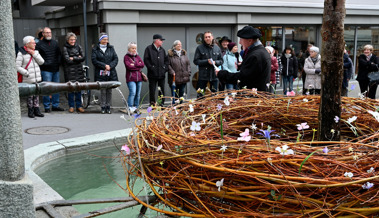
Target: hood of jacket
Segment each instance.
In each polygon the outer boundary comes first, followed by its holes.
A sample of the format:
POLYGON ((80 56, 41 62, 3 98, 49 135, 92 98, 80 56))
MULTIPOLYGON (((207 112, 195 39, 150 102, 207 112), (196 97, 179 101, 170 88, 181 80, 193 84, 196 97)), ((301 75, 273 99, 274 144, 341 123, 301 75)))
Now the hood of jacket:
MULTIPOLYGON (((168 52, 168 56, 173 57, 175 54, 176 56, 176 52, 172 49, 169 49, 168 52)), ((181 55, 186 55, 187 53, 183 48, 181 51, 181 55)))

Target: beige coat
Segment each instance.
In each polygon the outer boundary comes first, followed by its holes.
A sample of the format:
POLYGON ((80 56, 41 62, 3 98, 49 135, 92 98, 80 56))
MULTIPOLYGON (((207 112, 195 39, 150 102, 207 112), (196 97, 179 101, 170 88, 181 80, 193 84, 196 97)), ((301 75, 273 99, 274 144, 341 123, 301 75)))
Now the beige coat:
POLYGON ((36 49, 32 60, 30 63, 27 69, 25 69, 26 65, 28 64, 31 57, 30 53, 25 53, 25 49, 21 48, 20 52, 18 52, 16 60, 16 66, 17 72, 21 73, 23 76, 23 83, 36 83, 42 81, 41 72, 39 65, 42 65, 44 62, 44 60, 37 50, 36 49))
POLYGON ((315 64, 313 62, 310 56, 307 58, 306 58, 304 66, 304 70, 306 74, 305 86, 305 89, 321 89, 321 72, 320 74, 316 74, 315 71, 315 69, 321 69, 321 57, 322 56, 318 55, 318 58, 315 64))

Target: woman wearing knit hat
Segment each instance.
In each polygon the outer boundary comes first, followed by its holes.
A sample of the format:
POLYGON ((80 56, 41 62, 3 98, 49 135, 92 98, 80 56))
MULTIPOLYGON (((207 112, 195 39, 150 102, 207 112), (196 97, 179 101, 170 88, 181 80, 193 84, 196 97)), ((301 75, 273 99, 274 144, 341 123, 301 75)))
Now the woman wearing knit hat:
MULTIPOLYGON (((242 60, 239 55, 237 59, 236 54, 238 54, 238 48, 237 44, 233 42, 230 42, 228 45, 228 50, 224 56, 223 57, 223 63, 222 67, 224 71, 225 70, 231 73, 235 73, 238 72, 238 66, 241 64, 242 60)), ((230 83, 227 81, 226 80, 227 84, 226 85, 226 89, 230 90, 237 89, 237 85, 239 84, 230 83)))

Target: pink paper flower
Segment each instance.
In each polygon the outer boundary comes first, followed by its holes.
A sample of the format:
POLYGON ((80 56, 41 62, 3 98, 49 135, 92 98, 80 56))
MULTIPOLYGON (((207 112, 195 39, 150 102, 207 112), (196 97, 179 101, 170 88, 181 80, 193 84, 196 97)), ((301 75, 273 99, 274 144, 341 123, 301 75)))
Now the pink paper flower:
POLYGON ((163 146, 162 145, 161 143, 157 148, 156 151, 157 151, 161 150, 163 146))
POLYGON ((126 144, 122 146, 121 149, 121 150, 125 151, 127 155, 130 155, 130 149, 126 144))
POLYGON ((251 137, 249 134, 249 129, 247 128, 246 127, 245 132, 241 133, 240 134, 241 137, 237 137, 239 138, 236 140, 241 141, 246 141, 246 142, 250 141, 251 137))
POLYGON ((295 96, 297 94, 293 91, 289 92, 287 92, 287 96, 295 96))
POLYGON ((309 128, 309 124, 308 126, 306 121, 305 123, 297 124, 296 125, 298 130, 304 130, 309 128))

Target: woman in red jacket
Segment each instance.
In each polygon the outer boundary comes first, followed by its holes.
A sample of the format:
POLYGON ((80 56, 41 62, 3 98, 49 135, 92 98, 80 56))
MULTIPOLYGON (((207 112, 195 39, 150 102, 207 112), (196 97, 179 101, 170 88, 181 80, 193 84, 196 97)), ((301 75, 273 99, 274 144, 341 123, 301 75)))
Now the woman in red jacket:
POLYGON ((266 49, 270 55, 271 59, 271 68, 270 81, 269 92, 271 93, 275 93, 276 85, 276 72, 278 69, 279 68, 278 61, 274 55, 274 51, 273 47, 269 46, 265 46, 266 49))
POLYGON ((137 44, 134 42, 130 42, 128 45, 128 51, 126 55, 124 57, 124 62, 126 69, 126 82, 129 89, 129 94, 127 102, 129 108, 128 108, 131 113, 135 112, 136 113, 140 113, 138 108, 139 108, 140 95, 143 78, 142 77, 142 73, 141 71, 144 66, 144 63, 139 55, 138 56, 137 49, 137 44))

